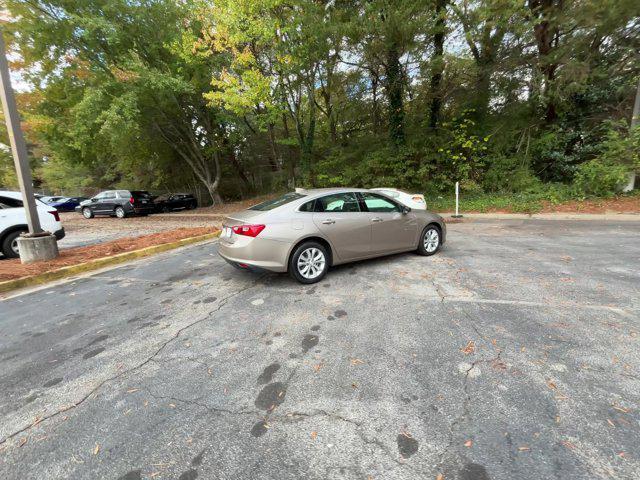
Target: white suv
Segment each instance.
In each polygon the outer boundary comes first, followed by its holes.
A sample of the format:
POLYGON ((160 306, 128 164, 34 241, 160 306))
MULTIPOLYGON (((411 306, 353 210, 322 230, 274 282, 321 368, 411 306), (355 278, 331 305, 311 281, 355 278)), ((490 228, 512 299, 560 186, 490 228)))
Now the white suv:
MULTIPOLYGON (((5 257, 14 258, 19 256, 17 241, 20 234, 28 231, 25 209, 24 208, 20 192, 0 191, 0 250, 5 257)), ((61 223, 58 212, 55 208, 51 207, 36 199, 35 201, 40 222, 43 230, 48 231, 54 234, 59 241, 66 235, 61 223)))

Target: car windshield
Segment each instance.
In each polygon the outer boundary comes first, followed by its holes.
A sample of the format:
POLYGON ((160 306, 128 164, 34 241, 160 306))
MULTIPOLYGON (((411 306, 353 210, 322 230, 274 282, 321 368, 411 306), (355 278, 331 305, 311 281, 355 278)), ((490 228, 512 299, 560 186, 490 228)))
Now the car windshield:
POLYGON ((284 195, 275 199, 265 201, 256 205, 249 207, 250 210, 265 211, 272 210, 276 208, 291 202, 300 199, 306 196, 298 193, 288 193, 284 195))

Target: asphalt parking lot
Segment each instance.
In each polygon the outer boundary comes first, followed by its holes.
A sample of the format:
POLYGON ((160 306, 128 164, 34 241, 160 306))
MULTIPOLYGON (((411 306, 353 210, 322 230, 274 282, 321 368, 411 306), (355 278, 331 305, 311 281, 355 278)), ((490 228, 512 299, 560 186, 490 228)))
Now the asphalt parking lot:
POLYGON ((514 220, 450 224, 447 247, 433 258, 404 254, 335 268, 316 286, 301 286, 284 275, 254 275, 232 269, 217 256, 215 242, 191 247, 0 301, 0 478, 19 479, 364 479, 512 480, 517 479, 638 479, 640 473, 640 223, 514 220))

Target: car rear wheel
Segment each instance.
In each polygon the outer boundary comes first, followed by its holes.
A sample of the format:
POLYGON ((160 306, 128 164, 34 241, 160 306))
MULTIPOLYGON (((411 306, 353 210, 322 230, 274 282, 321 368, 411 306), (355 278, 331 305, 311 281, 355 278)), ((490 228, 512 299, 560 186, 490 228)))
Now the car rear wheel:
POLYGON ((17 240, 21 234, 27 232, 24 230, 20 230, 9 233, 2 242, 2 252, 6 258, 19 258, 19 253, 18 244, 17 240))
POLYGON ((291 257, 289 263, 289 274, 300 283, 309 284, 315 283, 321 280, 327 273, 329 266, 329 256, 325 247, 319 243, 315 242, 305 242, 296 248, 291 257))
POLYGON ((439 249, 441 245, 441 233, 439 227, 435 225, 429 225, 423 230, 417 250, 420 255, 429 256, 435 254, 439 249))
POLYGON ((82 209, 82 214, 86 219, 90 219, 94 217, 94 213, 92 212, 90 208, 86 207, 82 209))
POLYGON ((121 219, 126 217, 126 213, 123 208, 119 206, 115 208, 115 213, 116 217, 121 219))

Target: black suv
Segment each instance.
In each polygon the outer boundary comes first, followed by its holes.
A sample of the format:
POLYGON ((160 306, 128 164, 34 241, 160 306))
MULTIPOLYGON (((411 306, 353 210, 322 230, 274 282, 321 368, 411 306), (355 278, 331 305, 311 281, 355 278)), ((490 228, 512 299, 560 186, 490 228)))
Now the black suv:
POLYGON ((119 218, 124 218, 130 215, 146 215, 153 212, 155 207, 151 196, 147 191, 109 190, 100 193, 88 200, 83 201, 80 205, 75 208, 75 211, 80 213, 87 219, 94 217, 94 215, 104 215, 115 216, 119 218))
POLYGON ((158 196, 154 200, 157 211, 166 212, 181 209, 195 209, 197 206, 197 200, 193 194, 185 193, 176 193, 172 194, 167 194, 158 196))

